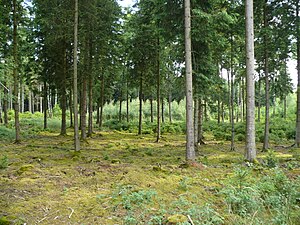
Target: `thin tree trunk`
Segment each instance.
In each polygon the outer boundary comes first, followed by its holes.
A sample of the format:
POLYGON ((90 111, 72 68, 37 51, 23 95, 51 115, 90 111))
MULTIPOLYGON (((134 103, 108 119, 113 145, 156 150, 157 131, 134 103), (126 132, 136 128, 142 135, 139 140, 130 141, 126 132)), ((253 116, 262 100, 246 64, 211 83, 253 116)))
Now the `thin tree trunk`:
POLYGON ((2 95, 0 92, 0 123, 2 124, 3 123, 2 114, 3 110, 2 112, 3 109, 2 104, 2 95))
POLYGON ((79 131, 78 120, 78 102, 77 73, 77 66, 78 58, 77 54, 78 40, 78 0, 75 0, 75 7, 74 26, 74 48, 73 52, 74 56, 73 55, 74 61, 73 70, 74 68, 73 75, 73 97, 74 115, 74 145, 75 151, 80 151, 79 131))
POLYGON ((73 100, 72 89, 70 86, 69 97, 69 103, 70 119, 70 128, 73 128, 74 127, 73 120, 73 108, 74 110, 73 104, 73 100))
POLYGON ((153 101, 152 96, 149 101, 150 101, 150 120, 152 124, 154 121, 153 108, 153 101))
POLYGON ((39 100, 40 98, 40 103, 39 107, 40 109, 40 113, 43 113, 43 102, 42 89, 42 85, 39 85, 39 90, 40 96, 39 100))
POLYGON ((63 65, 61 83, 61 98, 60 100, 62 113, 61 120, 61 130, 60 135, 66 135, 67 131, 66 133, 67 126, 66 128, 66 108, 67 104, 66 89, 66 76, 67 70, 66 65, 67 67, 66 60, 66 55, 65 42, 62 49, 63 51, 62 58, 63 56, 63 65))
POLYGON ((218 124, 220 124, 221 118, 221 107, 220 96, 218 96, 218 102, 217 100, 218 106, 218 115, 217 120, 218 124))
POLYGON ((165 121, 164 116, 164 100, 165 99, 161 98, 161 115, 162 123, 166 122, 165 121))
MULTIPOLYGON (((157 45, 158 49, 157 54, 157 66, 156 64, 157 70, 157 97, 156 95, 157 101, 157 131, 156 142, 159 142, 160 137, 161 133, 160 113, 160 99, 161 95, 160 90, 160 54, 159 45, 160 47, 159 37, 157 40, 157 45)), ((162 110, 162 114, 163 116, 163 112, 162 110)))
POLYGON ((298 148, 300 147, 300 19, 299 10, 299 6, 300 2, 296 3, 296 16, 297 20, 296 21, 297 39, 297 75, 298 79, 297 88, 297 110, 296 127, 296 138, 295 143, 298 148))
MULTIPOLYGON (((86 128, 87 126, 86 122, 87 106, 87 81, 86 77, 89 77, 89 74, 85 74, 85 77, 82 77, 81 97, 81 99, 80 104, 81 102, 80 122, 81 128, 80 126, 81 134, 81 138, 82 140, 86 140, 87 136, 86 128)), ((84 55, 84 60, 83 58, 85 70, 84 73, 89 73, 88 69, 89 59, 89 41, 87 40, 85 40, 85 47, 86 47, 84 55)))
POLYGON ((18 94, 19 88, 18 83, 19 85, 18 76, 18 65, 19 67, 18 58, 18 43, 17 36, 18 38, 17 27, 18 22, 17 19, 17 0, 13 0, 13 58, 14 60, 13 77, 14 82, 13 95, 14 96, 13 103, 15 115, 15 143, 20 143, 21 141, 20 132, 19 113, 19 109, 18 94))
POLYGON ((119 100, 119 121, 121 124, 122 120, 122 93, 121 96, 119 100))
POLYGON ((188 162, 191 161, 195 161, 195 154, 194 133, 193 109, 193 98, 192 75, 192 65, 191 42, 191 13, 190 0, 184 0, 185 15, 185 56, 186 78, 186 159, 188 162))
MULTIPOLYGON (((44 118, 44 129, 47 129, 47 103, 48 105, 47 100, 47 84, 45 80, 43 82, 43 97, 44 99, 43 104, 44 104, 43 109, 44 111, 43 110, 44 118)), ((31 94, 30 92, 29 94, 31 94)))
POLYGON ((127 82, 127 86, 126 90, 127 88, 126 93, 126 120, 128 124, 129 122, 129 92, 128 88, 129 90, 128 84, 128 80, 127 82))
POLYGON ((257 121, 260 122, 261 120, 261 78, 259 74, 258 85, 258 114, 257 121))
MULTIPOLYGON (((265 63, 264 67, 265 77, 265 100, 266 104, 265 111, 265 125, 264 136, 263 151, 267 151, 265 150, 269 149, 269 111, 270 105, 269 86, 269 69, 268 48, 268 43, 266 33, 264 36, 264 53, 265 63)), ((267 1, 265 1, 264 8, 264 26, 265 30, 268 26, 267 15, 267 1)))
POLYGON ((139 90, 139 121, 138 134, 141 135, 142 133, 142 109, 143 95, 142 97, 143 93, 143 83, 142 74, 140 74, 140 83, 139 87, 140 85, 139 90))
POLYGON ((199 135, 198 132, 199 116, 199 99, 196 98, 194 101, 194 142, 196 147, 198 143, 198 139, 199 135))
POLYGON ((202 101, 203 100, 199 99, 199 103, 198 118, 198 144, 202 145, 206 144, 204 143, 203 130, 203 106, 202 101))
POLYGON ((96 124, 100 125, 99 124, 100 120, 100 99, 98 99, 97 101, 97 105, 96 108, 97 106, 96 112, 97 110, 96 120, 96 124))
POLYGON ((172 123, 172 95, 173 94, 169 93, 168 103, 169 109, 169 122, 172 123))
POLYGON ((284 105, 283 109, 284 108, 283 114, 283 118, 285 118, 286 120, 287 114, 287 98, 288 97, 284 96, 284 97, 283 101, 284 105))
POLYGON ((25 95, 24 91, 25 93, 25 88, 23 83, 22 82, 21 80, 20 84, 21 88, 20 92, 21 90, 21 113, 24 113, 24 109, 25 105, 24 100, 25 102, 25 95))
MULTIPOLYGON (((9 98, 8 93, 9 93, 7 89, 8 88, 4 88, 4 92, 3 105, 4 122, 5 126, 8 126, 8 96, 9 98)), ((6 82, 4 82, 4 86, 6 87, 6 82)))
POLYGON ((90 40, 89 45, 89 54, 88 69, 89 73, 88 80, 88 131, 87 135, 88 137, 92 137, 93 129, 93 81, 92 64, 93 60, 92 49, 92 44, 90 40))
MULTIPOLYGON (((234 121, 234 79, 233 62, 233 56, 231 56, 231 67, 230 71, 231 77, 231 83, 230 88, 231 92, 230 96, 231 114, 231 145, 230 150, 233 151, 235 150, 235 145, 234 138, 235 134, 234 121)), ((233 43, 230 44, 233 45, 233 43)))
POLYGON ((255 70, 254 65, 254 35, 253 12, 253 0, 246 0, 245 6, 246 22, 246 71, 247 97, 246 118, 247 116, 246 125, 246 142, 245 157, 247 161, 253 162, 256 158, 255 130, 255 100, 254 77, 255 70))
POLYGON ((100 111, 100 115, 99 126, 100 130, 102 128, 103 120, 103 115, 104 99, 104 76, 102 73, 101 86, 101 93, 100 108, 101 106, 100 111))

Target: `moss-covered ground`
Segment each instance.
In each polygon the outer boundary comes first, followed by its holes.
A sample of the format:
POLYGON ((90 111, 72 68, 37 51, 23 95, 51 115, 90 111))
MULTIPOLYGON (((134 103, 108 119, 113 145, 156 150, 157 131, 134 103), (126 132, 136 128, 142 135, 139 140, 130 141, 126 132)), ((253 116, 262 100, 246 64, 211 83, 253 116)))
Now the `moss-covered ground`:
MULTIPOLYGON (((229 151, 229 143, 215 141, 207 135, 206 144, 200 147, 197 153, 197 163, 192 166, 185 165, 185 135, 164 134, 160 142, 156 144, 154 135, 139 135, 122 132, 97 132, 85 142, 81 142, 81 149, 79 153, 73 151, 73 137, 70 129, 67 136, 59 136, 58 133, 41 132, 29 139, 24 139, 21 144, 14 144, 8 141, 0 141, 0 157, 7 162, 7 167, 0 170, 0 224, 134 224, 175 224, 180 222, 184 224, 199 224, 194 216, 201 211, 203 224, 238 224, 236 216, 228 211, 228 205, 220 192, 229 182, 237 168, 248 166, 243 160, 244 143, 237 143, 235 151, 229 151)), ((259 164, 251 167, 251 176, 255 179, 274 173, 264 164, 273 162, 279 166, 293 182, 300 174, 299 163, 300 149, 288 149, 281 147, 275 148, 273 153, 259 153, 259 164)), ((294 215, 290 218, 291 224, 300 218, 294 215)), ((258 212, 252 212, 252 224, 258 212)))

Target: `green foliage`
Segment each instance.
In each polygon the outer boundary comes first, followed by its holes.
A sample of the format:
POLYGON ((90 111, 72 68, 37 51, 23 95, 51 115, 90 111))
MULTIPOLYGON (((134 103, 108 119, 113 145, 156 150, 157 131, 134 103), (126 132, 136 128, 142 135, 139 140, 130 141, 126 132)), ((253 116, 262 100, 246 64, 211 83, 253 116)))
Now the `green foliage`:
POLYGON ((291 224, 298 219, 298 216, 295 214, 299 208, 297 202, 299 198, 300 182, 299 178, 296 180, 291 180, 284 174, 285 173, 277 168, 269 171, 271 172, 269 174, 264 176, 258 180, 251 179, 250 174, 250 169, 240 169, 236 170, 234 176, 229 180, 229 184, 219 193, 225 196, 224 197, 226 203, 230 214, 235 214, 241 217, 245 224, 250 222, 255 216, 257 224, 291 224), (271 213, 271 217, 267 216, 271 213))
POLYGON ((0 139, 3 140, 13 140, 15 135, 14 132, 14 130, 10 128, 8 128, 4 126, 0 126, 0 139))
POLYGON ((275 168, 278 164, 278 158, 277 160, 276 155, 274 151, 270 149, 269 149, 266 156, 266 163, 265 163, 268 168, 275 168))
POLYGON ((8 167, 9 161, 7 156, 5 155, 1 157, 0 160, 0 169, 6 169, 8 167))

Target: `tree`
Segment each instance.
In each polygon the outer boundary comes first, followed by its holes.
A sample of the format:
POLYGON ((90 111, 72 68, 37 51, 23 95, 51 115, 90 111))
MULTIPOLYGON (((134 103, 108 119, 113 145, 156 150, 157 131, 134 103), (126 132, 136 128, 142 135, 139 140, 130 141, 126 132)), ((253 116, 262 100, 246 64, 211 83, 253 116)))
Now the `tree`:
POLYGON ((75 151, 79 151, 80 149, 79 133, 78 122, 78 102, 77 83, 77 65, 78 59, 77 55, 78 35, 78 0, 75 0, 74 27, 74 49, 73 51, 74 55, 73 62, 74 66, 73 67, 74 71, 73 82, 73 97, 74 117, 74 143, 75 151))
POLYGON ((20 143, 21 141, 20 132, 19 113, 18 90, 19 88, 18 69, 19 69, 18 50, 18 14, 17 16, 18 10, 18 5, 17 0, 13 0, 13 58, 14 60, 13 77, 14 84, 13 89, 13 97, 15 117, 15 143, 20 143))
POLYGON ((245 156, 247 161, 253 162, 256 158, 255 132, 255 107, 254 78, 254 37, 253 14, 253 0, 246 0, 245 4, 246 24, 246 77, 247 91, 246 122, 246 149, 245 156))
POLYGON ((192 70, 191 37, 191 15, 190 0, 186 0, 184 1, 185 29, 185 59, 186 81, 186 160, 189 161, 194 161, 195 159, 194 133, 193 109, 193 99, 192 74, 192 70))

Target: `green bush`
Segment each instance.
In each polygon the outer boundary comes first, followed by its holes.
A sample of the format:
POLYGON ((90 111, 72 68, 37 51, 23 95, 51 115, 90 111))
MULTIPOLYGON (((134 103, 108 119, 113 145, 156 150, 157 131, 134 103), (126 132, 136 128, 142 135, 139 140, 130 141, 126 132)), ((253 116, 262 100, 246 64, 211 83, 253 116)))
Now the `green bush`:
POLYGON ((5 154, 1 159, 0 157, 0 169, 6 169, 8 166, 8 162, 9 164, 8 159, 8 158, 5 154))

